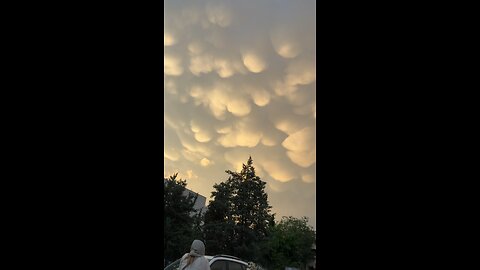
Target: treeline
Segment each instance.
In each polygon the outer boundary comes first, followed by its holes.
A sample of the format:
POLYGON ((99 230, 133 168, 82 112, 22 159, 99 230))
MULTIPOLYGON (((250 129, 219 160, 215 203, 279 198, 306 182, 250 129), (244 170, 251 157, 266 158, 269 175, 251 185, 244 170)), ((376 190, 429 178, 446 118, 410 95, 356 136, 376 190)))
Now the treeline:
POLYGON ((275 222, 275 214, 272 214, 265 188, 266 183, 256 175, 251 156, 240 172, 226 171, 228 178, 223 182, 214 185, 214 190, 211 195, 212 200, 208 206, 208 210, 204 213, 198 212, 193 208, 197 196, 185 194, 186 180, 177 179, 177 174, 164 179, 165 183, 164 196, 165 207, 164 218, 164 256, 167 261, 173 261, 179 258, 188 250, 193 239, 200 239, 205 242, 207 255, 224 254, 232 255, 247 261, 258 263, 268 269, 282 269, 286 266, 296 267, 302 269, 306 268, 305 263, 313 258, 314 254, 310 249, 315 242, 315 231, 307 224, 308 220, 306 217, 299 219, 291 217, 283 217, 279 222, 275 222))

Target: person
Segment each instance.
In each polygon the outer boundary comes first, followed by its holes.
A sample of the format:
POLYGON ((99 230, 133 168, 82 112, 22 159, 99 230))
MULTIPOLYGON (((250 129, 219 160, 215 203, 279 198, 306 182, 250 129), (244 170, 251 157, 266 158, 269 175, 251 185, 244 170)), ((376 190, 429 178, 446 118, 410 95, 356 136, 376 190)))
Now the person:
POLYGON ((194 240, 191 245, 190 252, 183 255, 180 261, 179 270, 210 270, 210 267, 208 261, 205 257, 205 246, 203 242, 199 240, 194 240))

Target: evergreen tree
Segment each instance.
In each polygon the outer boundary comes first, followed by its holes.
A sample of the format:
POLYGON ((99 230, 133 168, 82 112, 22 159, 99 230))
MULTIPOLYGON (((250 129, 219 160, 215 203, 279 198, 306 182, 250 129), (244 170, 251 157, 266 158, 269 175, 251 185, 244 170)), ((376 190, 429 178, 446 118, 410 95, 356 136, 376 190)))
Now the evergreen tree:
POLYGON ((213 191, 211 197, 215 199, 209 203, 207 212, 205 214, 205 219, 204 229, 206 244, 211 254, 233 254, 233 250, 231 244, 233 237, 234 224, 232 212, 233 207, 232 202, 233 190, 231 184, 227 182, 227 183, 214 184, 215 191, 213 191))
POLYGON ((194 219, 193 238, 196 239, 205 239, 204 230, 203 232, 204 220, 205 213, 201 210, 196 214, 194 215, 193 219, 194 219))
POLYGON ((254 165, 250 156, 246 164, 243 164, 242 172, 225 171, 230 176, 226 181, 214 186, 216 191, 212 192, 212 198, 215 198, 210 204, 205 217, 205 231, 206 239, 211 250, 220 253, 227 253, 248 260, 256 260, 259 253, 260 248, 259 244, 266 239, 268 231, 268 227, 272 225, 274 221, 274 217, 270 212, 271 207, 268 202, 268 197, 264 190, 266 183, 256 176, 254 165))
POLYGON ((190 245, 195 234, 195 211, 193 207, 197 197, 190 194, 186 195, 185 193, 187 184, 185 180, 177 179, 177 173, 169 178, 165 178, 164 191, 164 258, 168 261, 173 261, 181 257, 186 251, 190 245))

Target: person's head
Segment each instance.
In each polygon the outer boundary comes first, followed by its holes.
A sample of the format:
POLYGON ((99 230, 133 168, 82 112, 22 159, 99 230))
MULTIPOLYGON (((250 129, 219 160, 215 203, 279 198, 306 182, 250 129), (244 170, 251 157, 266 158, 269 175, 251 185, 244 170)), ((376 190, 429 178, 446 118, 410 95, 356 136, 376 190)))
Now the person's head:
POLYGON ((187 266, 191 264, 195 258, 200 257, 205 255, 205 246, 203 242, 199 240, 194 240, 191 246, 189 254, 187 261, 187 266))
POLYGON ((205 246, 203 242, 199 240, 194 240, 192 243, 190 250, 190 256, 197 257, 204 256, 205 254, 205 246))

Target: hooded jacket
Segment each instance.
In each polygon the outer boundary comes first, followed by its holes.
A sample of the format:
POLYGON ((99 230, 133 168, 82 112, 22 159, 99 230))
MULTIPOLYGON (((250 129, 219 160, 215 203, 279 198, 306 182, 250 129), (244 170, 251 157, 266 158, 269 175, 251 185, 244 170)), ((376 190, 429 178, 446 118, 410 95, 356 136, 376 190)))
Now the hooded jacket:
POLYGON ((182 270, 210 270, 210 267, 207 259, 204 257, 205 253, 205 246, 203 242, 199 240, 194 240, 191 246, 190 251, 189 253, 184 254, 180 261, 180 265, 179 269, 182 270), (189 257, 194 257, 193 262, 189 265, 187 266, 188 261, 189 257))

